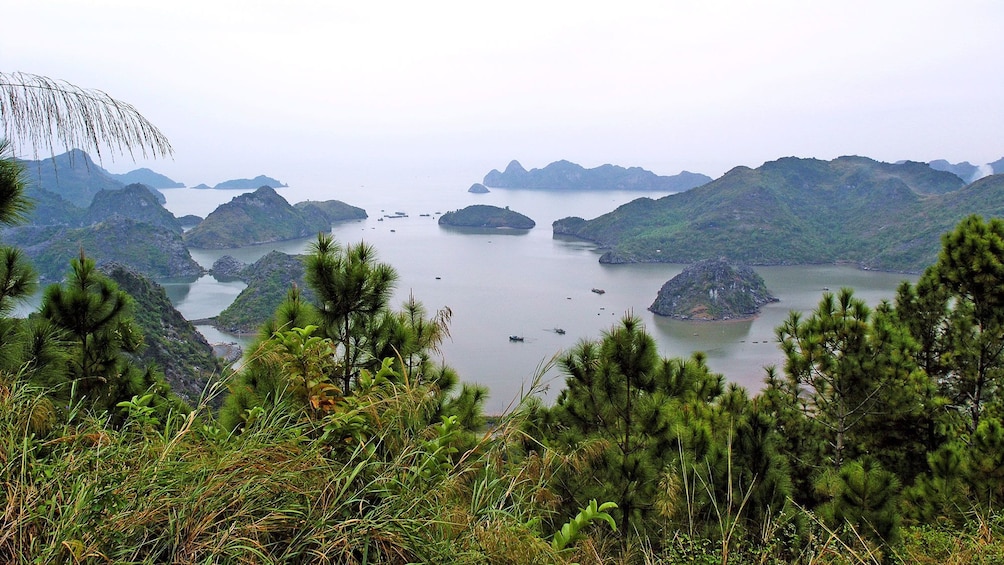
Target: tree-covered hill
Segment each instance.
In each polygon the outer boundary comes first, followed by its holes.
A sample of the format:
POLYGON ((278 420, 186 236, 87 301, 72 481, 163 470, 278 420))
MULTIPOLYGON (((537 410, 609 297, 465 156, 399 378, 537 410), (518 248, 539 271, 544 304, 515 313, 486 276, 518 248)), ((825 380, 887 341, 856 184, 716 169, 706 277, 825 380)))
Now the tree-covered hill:
POLYGON ((180 234, 183 230, 180 223, 173 214, 161 205, 147 186, 135 183, 118 190, 104 190, 96 194, 84 217, 83 224, 88 225, 102 221, 117 215, 129 218, 138 222, 142 222, 165 228, 180 234))
POLYGON ((331 221, 317 209, 297 210, 269 186, 263 186, 252 193, 242 194, 221 205, 204 219, 201 223, 184 234, 185 242, 194 248, 215 249, 224 249, 306 237, 330 231, 331 221))
POLYGON ((709 184, 656 200, 640 198, 595 219, 566 218, 553 222, 554 233, 589 239, 609 249, 600 260, 604 262, 695 262, 712 256, 757 265, 805 264, 851 262, 868 268, 919 272, 937 256, 938 237, 974 209, 974 200, 982 200, 987 214, 996 206, 1004 207, 1004 193, 992 176, 975 184, 989 188, 976 196, 962 189, 965 184, 954 174, 935 170, 922 163, 887 164, 861 157, 843 157, 830 161, 790 158, 769 162, 756 169, 737 167, 709 184))
POLYGON ((472 205, 462 209, 445 213, 438 220, 439 225, 454 227, 492 228, 531 229, 536 225, 534 221, 523 214, 504 208, 488 205, 472 205))
POLYGON ((271 318, 278 307, 286 297, 291 286, 295 284, 300 288, 304 299, 313 301, 314 296, 304 278, 305 269, 302 256, 294 256, 276 251, 272 251, 251 265, 245 267, 238 273, 238 277, 249 285, 237 297, 232 304, 222 311, 215 319, 215 325, 225 331, 249 333, 254 332, 266 321, 271 318))
POLYGON ((32 196, 34 190, 41 189, 57 194, 77 207, 84 208, 90 205, 93 196, 102 190, 114 190, 124 187, 122 183, 93 161, 87 153, 77 148, 68 152, 51 158, 35 161, 27 160, 22 162, 27 179, 28 196, 32 196))
POLYGON ((99 268, 133 299, 132 317, 143 334, 144 346, 134 357, 141 364, 154 363, 163 373, 172 390, 192 405, 196 404, 210 379, 221 375, 221 367, 206 339, 173 306, 162 287, 144 276, 118 263, 108 263, 99 268))
POLYGON ((65 274, 71 259, 79 256, 81 249, 98 263, 118 262, 151 278, 195 276, 202 274, 203 270, 194 260, 183 242, 180 234, 169 229, 115 215, 106 220, 83 228, 70 228, 58 226, 41 227, 33 226, 10 229, 4 232, 4 243, 21 247, 31 260, 42 281, 60 281, 65 274))
POLYGON ((148 168, 141 168, 122 174, 112 174, 112 177, 124 184, 140 183, 155 188, 183 188, 184 184, 173 180, 166 176, 156 172, 148 168))
POLYGON ((318 210, 327 217, 329 222, 335 222, 358 219, 366 219, 368 216, 365 210, 338 200, 316 201, 310 201, 308 200, 294 204, 295 208, 302 211, 313 209, 318 210))

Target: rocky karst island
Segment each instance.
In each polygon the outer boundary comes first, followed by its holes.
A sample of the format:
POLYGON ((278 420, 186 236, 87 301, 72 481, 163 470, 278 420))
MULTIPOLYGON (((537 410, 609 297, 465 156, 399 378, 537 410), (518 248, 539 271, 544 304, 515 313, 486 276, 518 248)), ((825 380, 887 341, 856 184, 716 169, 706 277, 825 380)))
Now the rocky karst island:
POLYGON ((751 319, 758 314, 762 305, 778 301, 768 290, 762 277, 747 265, 733 265, 724 259, 711 259, 693 264, 663 285, 649 310, 656 314, 686 320, 702 320, 706 321, 751 319))

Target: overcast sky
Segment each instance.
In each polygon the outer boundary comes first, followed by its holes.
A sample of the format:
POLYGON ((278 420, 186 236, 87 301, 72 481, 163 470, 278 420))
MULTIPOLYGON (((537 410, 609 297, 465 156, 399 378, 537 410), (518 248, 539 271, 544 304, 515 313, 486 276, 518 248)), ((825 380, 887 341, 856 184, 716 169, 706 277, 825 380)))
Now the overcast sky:
POLYGON ((0 70, 29 72, 104 91, 133 105, 167 135, 176 151, 173 159, 134 163, 124 156, 102 164, 115 173, 145 165, 189 185, 267 174, 290 184, 449 185, 465 187, 516 158, 529 170, 563 158, 591 168, 605 163, 643 167, 667 176, 687 169, 717 177, 736 165, 755 166, 783 156, 830 158, 854 153, 884 161, 944 159, 982 164, 1004 157, 1004 1, 759 1, 559 2, 510 0, 499 2, 363 2, 242 0, 238 1, 18 0, 4 10, 6 26, 0 36, 0 70))

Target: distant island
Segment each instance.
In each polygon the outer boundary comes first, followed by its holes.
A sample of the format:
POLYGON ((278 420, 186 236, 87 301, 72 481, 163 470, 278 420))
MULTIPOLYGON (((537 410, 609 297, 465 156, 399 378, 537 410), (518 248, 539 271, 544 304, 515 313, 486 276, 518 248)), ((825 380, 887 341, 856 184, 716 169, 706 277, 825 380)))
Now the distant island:
POLYGON ((459 227, 492 228, 531 229, 535 226, 535 222, 527 216, 505 208, 487 205, 473 205, 460 210, 444 213, 437 222, 442 226, 459 227))
POLYGON ((484 176, 483 185, 492 188, 531 189, 546 190, 645 190, 669 192, 683 192, 713 180, 706 175, 684 171, 674 176, 662 176, 638 167, 626 168, 608 164, 587 170, 579 165, 565 160, 554 162, 541 169, 526 170, 518 161, 512 160, 503 172, 493 170, 484 176))
POLYGON ((126 184, 140 183, 156 189, 164 188, 166 189, 175 188, 183 188, 184 184, 173 180, 164 175, 155 172, 148 168, 141 168, 122 174, 113 174, 112 176, 119 181, 126 184))
POLYGON ((489 193, 490 191, 484 184, 478 183, 474 183, 468 190, 469 193, 482 194, 489 193))
POLYGON ((649 310, 658 315, 687 320, 737 320, 753 318, 758 314, 762 305, 778 300, 767 289, 763 278, 747 265, 732 265, 724 259, 711 259, 695 263, 663 285, 649 310))
MULTIPOLYGON (((289 186, 276 179, 264 175, 260 175, 252 179, 235 179, 224 181, 215 185, 213 189, 240 189, 244 190, 255 189, 262 186, 268 186, 272 188, 281 188, 289 186)), ((204 189, 209 187, 203 183, 192 188, 204 189)))
POLYGON ((551 224, 555 234, 574 236, 594 242, 606 250, 599 260, 605 263, 657 262, 691 263, 710 256, 753 265, 781 265, 851 263, 865 269, 917 273, 937 260, 941 236, 969 214, 1004 217, 1004 175, 989 176, 969 185, 952 173, 936 170, 924 163, 912 162, 889 164, 862 157, 848 156, 828 161, 790 157, 768 162, 756 169, 739 166, 706 185, 658 199, 639 198, 592 220, 574 217, 560 219, 551 224))

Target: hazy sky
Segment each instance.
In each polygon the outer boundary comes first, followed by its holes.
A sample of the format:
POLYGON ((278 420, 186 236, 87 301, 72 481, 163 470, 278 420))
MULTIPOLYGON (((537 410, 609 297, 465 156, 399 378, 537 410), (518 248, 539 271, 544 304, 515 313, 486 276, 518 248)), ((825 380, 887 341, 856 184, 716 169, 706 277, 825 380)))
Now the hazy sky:
POLYGON ((797 1, 523 2, 398 2, 266 1, 18 0, 4 10, 6 24, 0 36, 0 70, 30 72, 101 90, 136 107, 168 136, 175 150, 174 159, 134 163, 124 156, 102 164, 116 173, 146 165, 188 185, 267 174, 293 185, 467 186, 515 158, 530 169, 564 158, 590 168, 606 163, 643 167, 665 175, 687 170, 718 176, 736 165, 755 166, 783 156, 830 158, 853 153, 885 161, 946 159, 981 164, 1004 157, 1004 1, 797 1))

